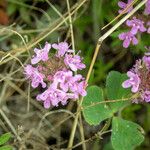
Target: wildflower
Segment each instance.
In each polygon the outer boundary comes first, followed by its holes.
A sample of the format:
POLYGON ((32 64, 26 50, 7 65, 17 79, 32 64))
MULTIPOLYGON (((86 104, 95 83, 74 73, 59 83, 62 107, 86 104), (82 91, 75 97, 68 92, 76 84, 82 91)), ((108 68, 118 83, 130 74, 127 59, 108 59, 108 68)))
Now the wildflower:
POLYGON ((150 14, 150 0, 148 0, 146 4, 145 3, 145 8, 144 12, 147 16, 148 15, 150 14))
POLYGON ((86 85, 87 87, 87 83, 84 81, 83 81, 79 83, 77 87, 77 92, 75 93, 78 93, 83 96, 86 96, 87 94, 86 90, 85 89, 86 85))
POLYGON ((86 95, 86 91, 85 89, 87 85, 84 78, 83 78, 81 74, 76 74, 76 76, 74 71, 81 70, 85 68, 85 64, 82 63, 82 58, 78 55, 73 55, 74 50, 70 50, 67 42, 62 42, 57 44, 52 44, 52 48, 56 49, 56 53, 52 54, 49 55, 49 51, 51 47, 51 44, 47 43, 46 43, 44 48, 42 50, 38 49, 35 49, 36 56, 33 56, 32 60, 31 61, 32 65, 28 64, 24 69, 25 73, 27 79, 31 80, 31 84, 33 88, 37 88, 41 83, 43 89, 44 88, 42 93, 37 95, 36 99, 39 101, 43 102, 44 107, 47 109, 52 106, 56 106, 56 107, 61 103, 62 105, 66 105, 69 99, 74 99, 74 100, 79 98, 79 96, 84 96, 86 95))
POLYGON ((133 87, 131 89, 131 90, 134 94, 135 93, 138 91, 140 82, 141 82, 139 76, 137 74, 130 71, 129 72, 128 70, 127 75, 130 79, 127 80, 123 82, 122 86, 125 88, 133 87))
MULTIPOLYGON (((136 94, 137 94, 137 97, 131 101, 134 103, 145 102, 150 102, 150 56, 146 55, 142 58, 143 59, 138 60, 134 66, 131 70, 127 72, 127 76, 130 78, 128 79, 122 83, 122 85, 124 88, 128 88, 131 87, 131 91, 136 94)), ((147 52, 146 54, 148 54, 147 52)))
POLYGON ((148 56, 144 56, 143 58, 143 62, 144 62, 146 67, 148 68, 146 69, 150 69, 150 57, 148 56))
POLYGON ((68 43, 64 42, 63 42, 56 44, 57 43, 52 44, 52 47, 57 50, 57 52, 56 56, 59 57, 63 57, 64 55, 69 49, 68 43))
POLYGON ((26 78, 31 78, 33 74, 33 72, 37 69, 31 66, 33 65, 26 65, 26 67, 24 69, 24 73, 26 76, 26 78))
POLYGON ((82 76, 80 75, 73 76, 72 72, 70 71, 66 72, 60 71, 58 71, 54 77, 54 81, 53 82, 48 89, 43 92, 43 93, 38 95, 36 99, 44 102, 44 106, 45 108, 49 108, 51 106, 58 106, 58 104, 60 101, 62 105, 64 105, 66 104, 68 99, 71 98, 75 99, 80 97, 78 96, 80 95, 85 96, 86 94, 85 88, 86 86, 85 81, 82 81, 82 76))
POLYGON ((150 102, 150 91, 144 91, 142 95, 141 96, 145 102, 150 102))
POLYGON ((74 76, 73 77, 73 73, 70 71, 58 71, 54 76, 53 88, 54 86, 55 88, 60 87, 63 91, 67 92, 69 91, 74 92, 78 95, 86 96, 84 95, 86 95, 86 91, 85 90, 86 84, 82 84, 84 83, 84 77, 83 79, 82 75, 78 74, 74 76), (82 90, 81 88, 82 86, 82 90))
POLYGON ((146 31, 146 28, 144 26, 144 22, 142 20, 138 19, 135 17, 134 16, 132 20, 127 20, 126 22, 127 26, 132 27, 131 31, 129 31, 133 34, 135 34, 139 31, 144 32, 146 31))
POLYGON ((86 84, 84 84, 85 82, 82 76, 82 75, 79 74, 72 77, 66 79, 68 80, 64 80, 66 81, 60 86, 63 87, 65 89, 67 89, 72 92, 77 94, 79 97, 79 95, 86 96, 86 91, 85 90, 86 84))
POLYGON ((71 77, 71 80, 73 76, 73 72, 71 71, 58 71, 54 76, 54 82, 53 83, 55 87, 58 86, 59 83, 60 88, 64 90, 66 93, 69 89, 68 83, 71 77))
MULTIPOLYGON (((121 9, 117 12, 121 13, 131 4, 133 0, 128 0, 128 2, 127 3, 120 1, 119 0, 118 5, 121 9)), ((129 6, 131 7, 127 9, 125 13, 126 13, 130 12, 133 8, 133 6, 129 6)))
POLYGON ((58 103, 61 102, 65 105, 66 104, 67 96, 66 98, 66 93, 63 91, 59 89, 55 89, 50 86, 50 87, 41 94, 40 94, 37 96, 37 100, 42 101, 44 102, 44 106, 45 108, 49 108, 51 106, 58 106, 58 103))
POLYGON ((66 54, 65 57, 64 61, 66 65, 70 67, 72 71, 77 71, 78 69, 81 70, 85 68, 85 63, 84 65, 81 61, 81 59, 79 55, 73 55, 75 56, 68 54, 66 54))
POLYGON ((32 65, 33 64, 37 64, 38 62, 42 60, 43 61, 47 61, 48 59, 48 54, 51 47, 51 44, 50 44, 46 42, 45 47, 43 49, 39 49, 35 48, 34 51, 36 53, 36 57, 35 54, 31 60, 32 65))
POLYGON ((40 83, 44 89, 46 87, 46 83, 43 81, 45 77, 45 75, 39 72, 37 68, 32 67, 31 65, 28 65, 24 68, 26 77, 31 80, 31 85, 34 89, 35 88, 39 86, 40 83))
POLYGON ((119 39, 122 40, 124 40, 123 45, 124 48, 126 48, 130 45, 131 41, 133 45, 137 45, 138 43, 138 41, 136 37, 135 38, 135 34, 134 36, 131 32, 125 32, 127 33, 122 33, 119 35, 119 39))

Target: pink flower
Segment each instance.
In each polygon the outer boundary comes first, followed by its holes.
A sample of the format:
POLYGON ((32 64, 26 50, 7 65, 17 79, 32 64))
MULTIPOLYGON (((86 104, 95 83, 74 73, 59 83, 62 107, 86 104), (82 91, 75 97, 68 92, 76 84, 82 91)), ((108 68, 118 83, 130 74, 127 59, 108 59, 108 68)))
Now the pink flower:
POLYGON ((52 86, 55 88, 60 87, 64 92, 68 92, 69 91, 73 93, 76 93, 77 97, 76 95, 77 98, 79 95, 85 96, 86 94, 86 93, 85 89, 87 85, 86 84, 84 80, 83 79, 82 75, 79 74, 74 76, 73 75, 71 71, 58 71, 54 76, 54 83, 53 81, 52 86))
POLYGON ((33 65, 26 65, 26 67, 24 69, 24 73, 26 76, 26 78, 30 78, 33 74, 33 72, 37 69, 31 66, 33 65))
POLYGON ((65 82, 66 78, 71 77, 73 76, 73 72, 68 70, 64 70, 56 72, 54 76, 54 80, 58 80, 56 81, 61 83, 65 82))
POLYGON ((128 70, 127 75, 130 79, 127 80, 122 83, 122 85, 125 89, 126 88, 132 87, 131 90, 134 94, 135 93, 138 91, 139 87, 141 81, 138 75, 130 71, 129 72, 128 70))
POLYGON ((24 69, 26 77, 30 80, 31 80, 31 84, 33 88, 34 88, 38 87, 40 83, 44 89, 46 87, 46 83, 43 81, 46 81, 49 86, 43 93, 37 95, 37 100, 42 101, 45 108, 47 108, 47 109, 52 106, 56 106, 60 103, 63 105, 67 104, 68 100, 71 99, 75 100, 79 98, 79 96, 84 96, 86 95, 86 91, 85 89, 87 85, 84 78, 80 74, 74 75, 74 70, 81 69, 85 68, 85 66, 81 61, 81 59, 79 55, 73 55, 74 50, 70 50, 68 44, 69 43, 63 42, 57 44, 53 44, 52 47, 57 50, 56 53, 52 54, 48 56, 49 50, 52 46, 50 44, 46 43, 45 47, 41 50, 37 49, 34 50, 36 54, 37 55, 33 57, 31 61, 35 66, 34 68, 32 65, 27 65, 24 69), (41 59, 43 62, 39 64, 38 63, 41 59), (58 65, 57 63, 58 60, 58 65))
POLYGON ((40 83, 44 89, 46 87, 46 83, 43 81, 45 77, 45 75, 44 75, 38 71, 38 69, 31 66, 32 65, 27 65, 24 69, 26 77, 31 80, 31 85, 34 89, 35 88, 39 86, 40 83))
POLYGON ((143 62, 144 62, 148 70, 149 68, 150 70, 150 56, 144 56, 143 58, 143 62))
POLYGON ((79 94, 85 96, 86 94, 85 87, 86 85, 84 81, 78 82, 81 78, 83 77, 80 75, 78 75, 82 77, 75 77, 72 76, 72 80, 69 80, 68 83, 65 79, 64 81, 63 79, 64 83, 60 80, 59 80, 60 78, 58 74, 60 73, 64 77, 65 73, 67 75, 65 71, 63 75, 61 71, 59 73, 58 72, 56 77, 55 75, 54 81, 47 90, 46 90, 41 94, 37 95, 37 100, 42 101, 43 101, 44 105, 45 108, 49 108, 51 106, 58 106, 58 104, 60 101, 62 105, 64 105, 66 104, 68 99, 75 99, 79 98, 79 94), (63 84, 65 84, 67 84, 63 86, 67 86, 66 90, 63 89, 65 88, 60 89, 59 83, 63 84), (54 82, 58 82, 56 83, 58 84, 54 86, 54 82), (57 76, 59 81, 57 81, 56 80, 57 78, 57 76), (75 90, 70 90, 73 88, 75 90), (72 83, 69 82, 72 81, 72 83))
POLYGON ((146 30, 146 28, 144 27, 144 23, 142 20, 138 19, 135 19, 137 18, 135 17, 134 16, 132 20, 127 20, 126 22, 127 26, 132 27, 131 31, 129 31, 133 34, 135 34, 139 31, 138 30, 142 32, 145 32, 146 30))
POLYGON ((150 91, 146 91, 148 90, 144 91, 144 92, 141 96, 145 102, 150 102, 150 91))
POLYGON ((55 89, 50 86, 50 87, 41 94, 37 95, 37 100, 43 101, 44 103, 44 107, 48 109, 50 106, 58 106, 59 101, 60 102, 64 105, 67 103, 67 99, 66 94, 64 91, 57 89, 55 89))
POLYGON ((63 57, 65 53, 69 51, 69 48, 68 43, 64 42, 63 42, 56 44, 57 43, 53 44, 52 43, 52 47, 57 50, 57 52, 56 56, 59 57, 63 57))
POLYGON ((148 15, 150 14, 150 0, 148 0, 146 4, 145 3, 145 8, 144 12, 147 16, 148 15))
POLYGON ((70 91, 74 92, 72 93, 77 93, 79 95, 85 96, 86 95, 86 91, 85 90, 86 84, 83 83, 86 83, 81 80, 83 79, 81 75, 76 75, 72 78, 70 78, 70 79, 67 83, 67 84, 69 87, 70 91))
POLYGON ((80 82, 77 86, 77 91, 76 92, 80 94, 82 96, 86 96, 87 94, 86 90, 84 89, 87 87, 87 83, 84 81, 80 82))
POLYGON ((77 71, 78 69, 81 70, 85 68, 86 67, 85 64, 82 63, 81 61, 82 61, 80 57, 81 56, 76 55, 72 56, 74 55, 66 54, 65 56, 64 63, 67 64, 65 65, 70 67, 72 71, 77 71))
POLYGON ((131 32, 125 32, 127 33, 122 33, 119 35, 119 39, 122 40, 124 40, 123 45, 124 49, 125 48, 129 47, 130 43, 132 42, 133 45, 137 45, 138 43, 138 41, 136 37, 135 38, 135 34, 134 36, 131 32))
POLYGON ((51 44, 50 44, 46 42, 45 47, 43 49, 39 49, 35 48, 34 51, 36 54, 36 56, 33 56, 32 60, 31 58, 31 63, 33 64, 37 64, 38 62, 42 60, 43 61, 47 61, 48 59, 48 54, 51 47, 51 44))
POLYGON ((54 75, 54 79, 53 86, 55 87, 59 86, 57 85, 60 84, 60 88, 64 91, 67 92, 69 89, 69 87, 67 83, 69 82, 69 80, 73 78, 73 75, 72 71, 59 71, 54 75))
MULTIPOLYGON (((131 4, 133 0, 128 0, 128 2, 127 3, 120 1, 119 0, 118 5, 121 9, 117 12, 121 13, 131 4)), ((130 12, 133 8, 133 6, 132 6, 128 9, 127 9, 126 13, 130 12)))
POLYGON ((150 102, 150 55, 149 57, 150 53, 150 52, 146 52, 148 53, 145 53, 145 55, 142 60, 140 58, 137 62, 136 60, 136 63, 132 69, 132 71, 128 71, 127 74, 127 75, 129 78, 129 79, 123 82, 122 85, 124 88, 128 88, 131 87, 131 91, 134 93, 136 93, 136 99, 135 97, 132 101, 133 103, 150 102))

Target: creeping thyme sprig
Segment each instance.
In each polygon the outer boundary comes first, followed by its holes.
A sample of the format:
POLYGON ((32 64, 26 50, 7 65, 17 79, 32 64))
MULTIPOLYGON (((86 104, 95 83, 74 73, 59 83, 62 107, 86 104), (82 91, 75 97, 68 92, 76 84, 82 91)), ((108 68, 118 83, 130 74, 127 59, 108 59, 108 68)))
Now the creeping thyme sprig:
POLYGON ((44 90, 44 92, 40 94, 37 95, 36 99, 43 102, 45 108, 48 108, 52 106, 57 106, 60 101, 63 106, 67 103, 68 99, 78 99, 80 95, 85 97, 86 93, 85 89, 87 85, 87 84, 81 74, 75 74, 75 71, 84 69, 86 66, 82 63, 82 59, 79 55, 79 53, 73 56, 74 50, 69 49, 69 45, 65 42, 50 44, 46 42, 46 43, 43 49, 39 49, 35 48, 34 50, 35 54, 32 58, 31 60, 31 64, 26 65, 24 69, 26 77, 27 78, 31 81, 31 85, 33 88, 37 88, 40 84, 44 90), (51 49, 55 49, 56 53, 55 54, 49 53, 51 49))
POLYGON ((136 63, 132 69, 131 70, 127 72, 127 77, 128 75, 129 79, 123 82, 122 86, 125 88, 127 88, 131 87, 132 94, 133 93, 135 93, 139 95, 136 99, 133 99, 133 102, 137 103, 142 102, 150 102, 150 53, 145 53, 145 56, 141 59, 136 61, 136 63))

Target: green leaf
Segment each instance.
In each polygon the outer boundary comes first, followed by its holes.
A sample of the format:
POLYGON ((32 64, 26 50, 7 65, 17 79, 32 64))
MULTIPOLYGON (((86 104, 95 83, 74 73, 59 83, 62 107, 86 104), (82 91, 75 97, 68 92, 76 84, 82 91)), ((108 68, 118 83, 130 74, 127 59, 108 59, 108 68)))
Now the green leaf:
POLYGON ((6 143, 11 137, 11 134, 10 133, 6 133, 0 136, 0 145, 2 145, 6 143))
POLYGON ((109 104, 111 108, 114 113, 117 111, 121 108, 125 106, 130 102, 127 101, 120 101, 128 98, 129 98, 129 97, 131 93, 130 89, 126 89, 122 87, 122 83, 127 79, 127 75, 126 74, 122 74, 116 71, 111 71, 108 75, 106 81, 106 86, 107 96, 108 100, 121 100, 117 102, 109 103, 109 104))
POLYGON ((7 13, 10 17, 13 13, 15 13, 17 9, 17 5, 13 4, 14 3, 9 3, 7 7, 7 13))
POLYGON ((24 7, 20 7, 19 11, 20 13, 20 15, 23 21, 25 21, 27 23, 31 23, 31 17, 30 19, 31 15, 29 15, 29 13, 28 9, 24 7))
POLYGON ((83 114, 86 121, 91 125, 96 125, 100 123, 102 121, 106 119, 111 117, 113 115, 111 111, 108 106, 104 103, 103 104, 104 100, 103 93, 102 89, 97 86, 92 86, 87 89, 87 96, 85 97, 84 98, 82 106, 83 104, 83 114), (94 104, 93 106, 90 104, 94 104), (98 104, 96 103, 101 102, 98 104))
POLYGON ((144 137, 141 132, 142 131, 144 130, 137 124, 130 121, 127 121, 117 117, 114 117, 112 123, 112 132, 111 139, 112 145, 115 150, 133 150, 143 142, 144 138, 144 137))
POLYGON ((114 150, 112 146, 112 144, 110 140, 109 142, 105 144, 103 150, 114 150))
POLYGON ((0 150, 12 150, 13 149, 12 146, 9 146, 8 145, 0 147, 0 150))

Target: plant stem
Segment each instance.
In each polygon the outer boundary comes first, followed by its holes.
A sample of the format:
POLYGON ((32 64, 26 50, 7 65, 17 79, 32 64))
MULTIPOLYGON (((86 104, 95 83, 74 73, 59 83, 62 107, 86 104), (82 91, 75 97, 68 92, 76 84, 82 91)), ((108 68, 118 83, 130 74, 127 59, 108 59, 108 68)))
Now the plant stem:
POLYGON ((69 21, 70 29, 71 37, 72 47, 74 51, 75 49, 74 36, 73 28, 72 21, 71 11, 70 6, 69 0, 65 0, 67 1, 67 5, 69 17, 69 21))
MULTIPOLYGON (((68 12, 69 16, 69 20, 70 30, 71 38, 72 48, 74 51, 73 55, 75 55, 75 46, 74 37, 73 26, 71 12, 69 0, 66 0, 67 4, 68 12)), ((82 121, 82 117, 80 112, 79 116, 80 128, 79 126, 81 136, 81 140, 84 141, 85 140, 83 126, 82 121)), ((84 142, 83 142, 82 146, 83 150, 86 150, 86 146, 84 142)), ((77 72, 74 73, 77 74, 77 72)))
POLYGON ((82 119, 82 114, 80 112, 79 116, 79 120, 80 126, 79 126, 81 137, 81 141, 83 142, 82 145, 82 149, 85 150, 86 150, 86 145, 84 141, 85 141, 84 131, 82 119))
MULTIPOLYGON (((81 97, 81 101, 80 99, 77 109, 77 112, 76 117, 74 121, 71 133, 68 145, 68 148, 72 147, 75 133, 77 125, 80 112, 82 103, 83 101, 83 97, 81 97)), ((97 55, 99 51, 99 49, 101 45, 101 43, 98 43, 96 47, 95 52, 91 63, 86 79, 86 81, 87 83, 90 77, 90 75, 92 71, 92 69, 96 60, 97 55)))

